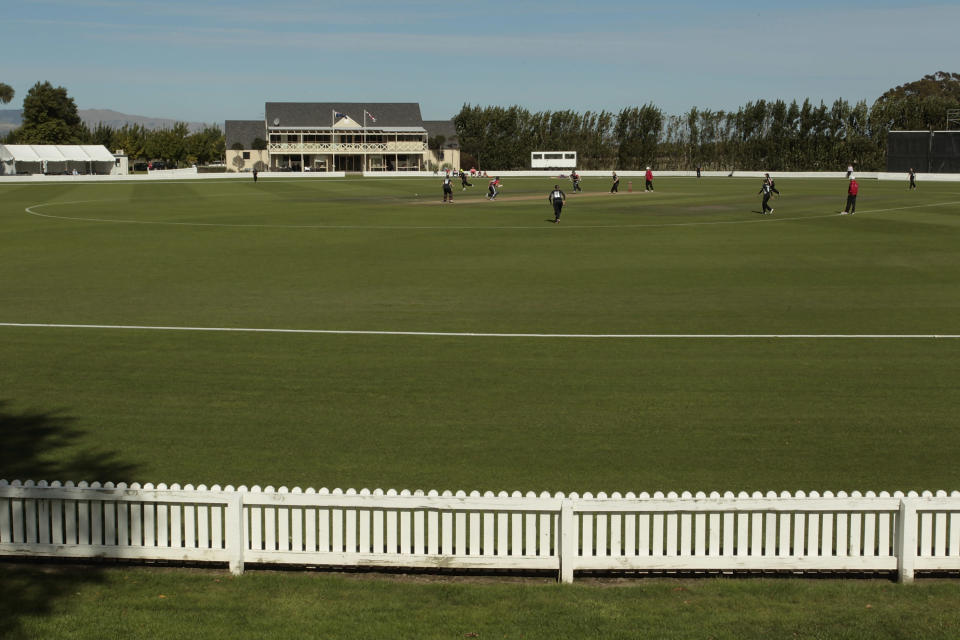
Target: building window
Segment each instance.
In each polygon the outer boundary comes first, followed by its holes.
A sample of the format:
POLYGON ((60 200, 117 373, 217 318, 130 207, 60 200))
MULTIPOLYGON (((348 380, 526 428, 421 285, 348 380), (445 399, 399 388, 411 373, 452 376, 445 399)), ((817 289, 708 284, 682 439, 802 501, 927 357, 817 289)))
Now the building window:
POLYGON ((243 151, 242 154, 242 158, 245 160, 249 160, 250 158, 250 152, 248 151, 243 151))

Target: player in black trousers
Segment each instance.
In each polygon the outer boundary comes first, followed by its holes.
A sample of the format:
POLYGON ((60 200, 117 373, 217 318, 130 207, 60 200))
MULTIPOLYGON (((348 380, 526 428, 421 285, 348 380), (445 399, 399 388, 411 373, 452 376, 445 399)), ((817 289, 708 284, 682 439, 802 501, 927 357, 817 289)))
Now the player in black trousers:
POLYGON ((855 213, 856 199, 858 194, 859 186, 854 176, 849 177, 848 195, 844 211, 842 211, 840 215, 854 215, 855 213))
POLYGON ((762 214, 772 214, 774 210, 768 203, 772 193, 772 186, 769 177, 765 177, 763 180, 761 189, 758 193, 763 193, 762 208, 762 214))
POLYGON ((566 197, 564 192, 560 190, 558 185, 555 185, 553 190, 548 197, 548 200, 552 203, 555 217, 554 222, 557 225, 560 221, 561 212, 566 197))
POLYGON ((613 182, 611 188, 610 193, 618 193, 619 184, 620 180, 616 173, 617 172, 613 172, 613 182))
POLYGON ((467 174, 463 171, 461 171, 460 176, 462 184, 462 190, 466 190, 467 187, 473 187, 472 183, 468 182, 467 174))
POLYGON ((916 173, 914 169, 910 167, 909 172, 909 190, 917 189, 916 180, 916 173))
POLYGON ((443 201, 444 203, 448 202, 453 203, 453 197, 451 180, 449 175, 446 175, 443 180, 443 201))

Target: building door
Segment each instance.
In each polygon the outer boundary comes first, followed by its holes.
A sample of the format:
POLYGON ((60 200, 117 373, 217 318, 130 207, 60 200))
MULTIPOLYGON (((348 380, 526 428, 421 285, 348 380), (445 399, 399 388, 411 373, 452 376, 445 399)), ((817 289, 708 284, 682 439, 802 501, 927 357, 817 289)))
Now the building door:
POLYGON ((334 157, 335 163, 335 171, 358 172, 363 171, 363 156, 359 155, 338 155, 334 157))

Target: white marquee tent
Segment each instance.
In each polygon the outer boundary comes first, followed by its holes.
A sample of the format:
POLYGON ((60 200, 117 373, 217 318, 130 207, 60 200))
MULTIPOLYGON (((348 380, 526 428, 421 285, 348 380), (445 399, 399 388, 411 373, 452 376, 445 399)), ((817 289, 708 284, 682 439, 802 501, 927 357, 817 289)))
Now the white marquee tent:
POLYGON ((0 175, 32 174, 36 173, 55 174, 71 173, 75 168, 78 173, 91 174, 112 174, 117 165, 116 158, 103 145, 0 145, 0 175))

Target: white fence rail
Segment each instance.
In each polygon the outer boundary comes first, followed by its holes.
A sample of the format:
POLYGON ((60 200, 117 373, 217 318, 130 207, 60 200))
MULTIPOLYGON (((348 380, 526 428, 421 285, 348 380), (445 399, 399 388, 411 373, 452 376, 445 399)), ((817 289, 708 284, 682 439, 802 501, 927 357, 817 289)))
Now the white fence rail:
POLYGON ((8 482, 0 480, 0 556, 131 559, 226 563, 234 573, 242 573, 245 563, 346 566, 557 571, 562 581, 573 581, 575 571, 896 571, 901 581, 911 581, 916 571, 960 571, 960 492, 888 493, 704 494, 605 495, 436 492, 274 489, 164 485, 8 482))

